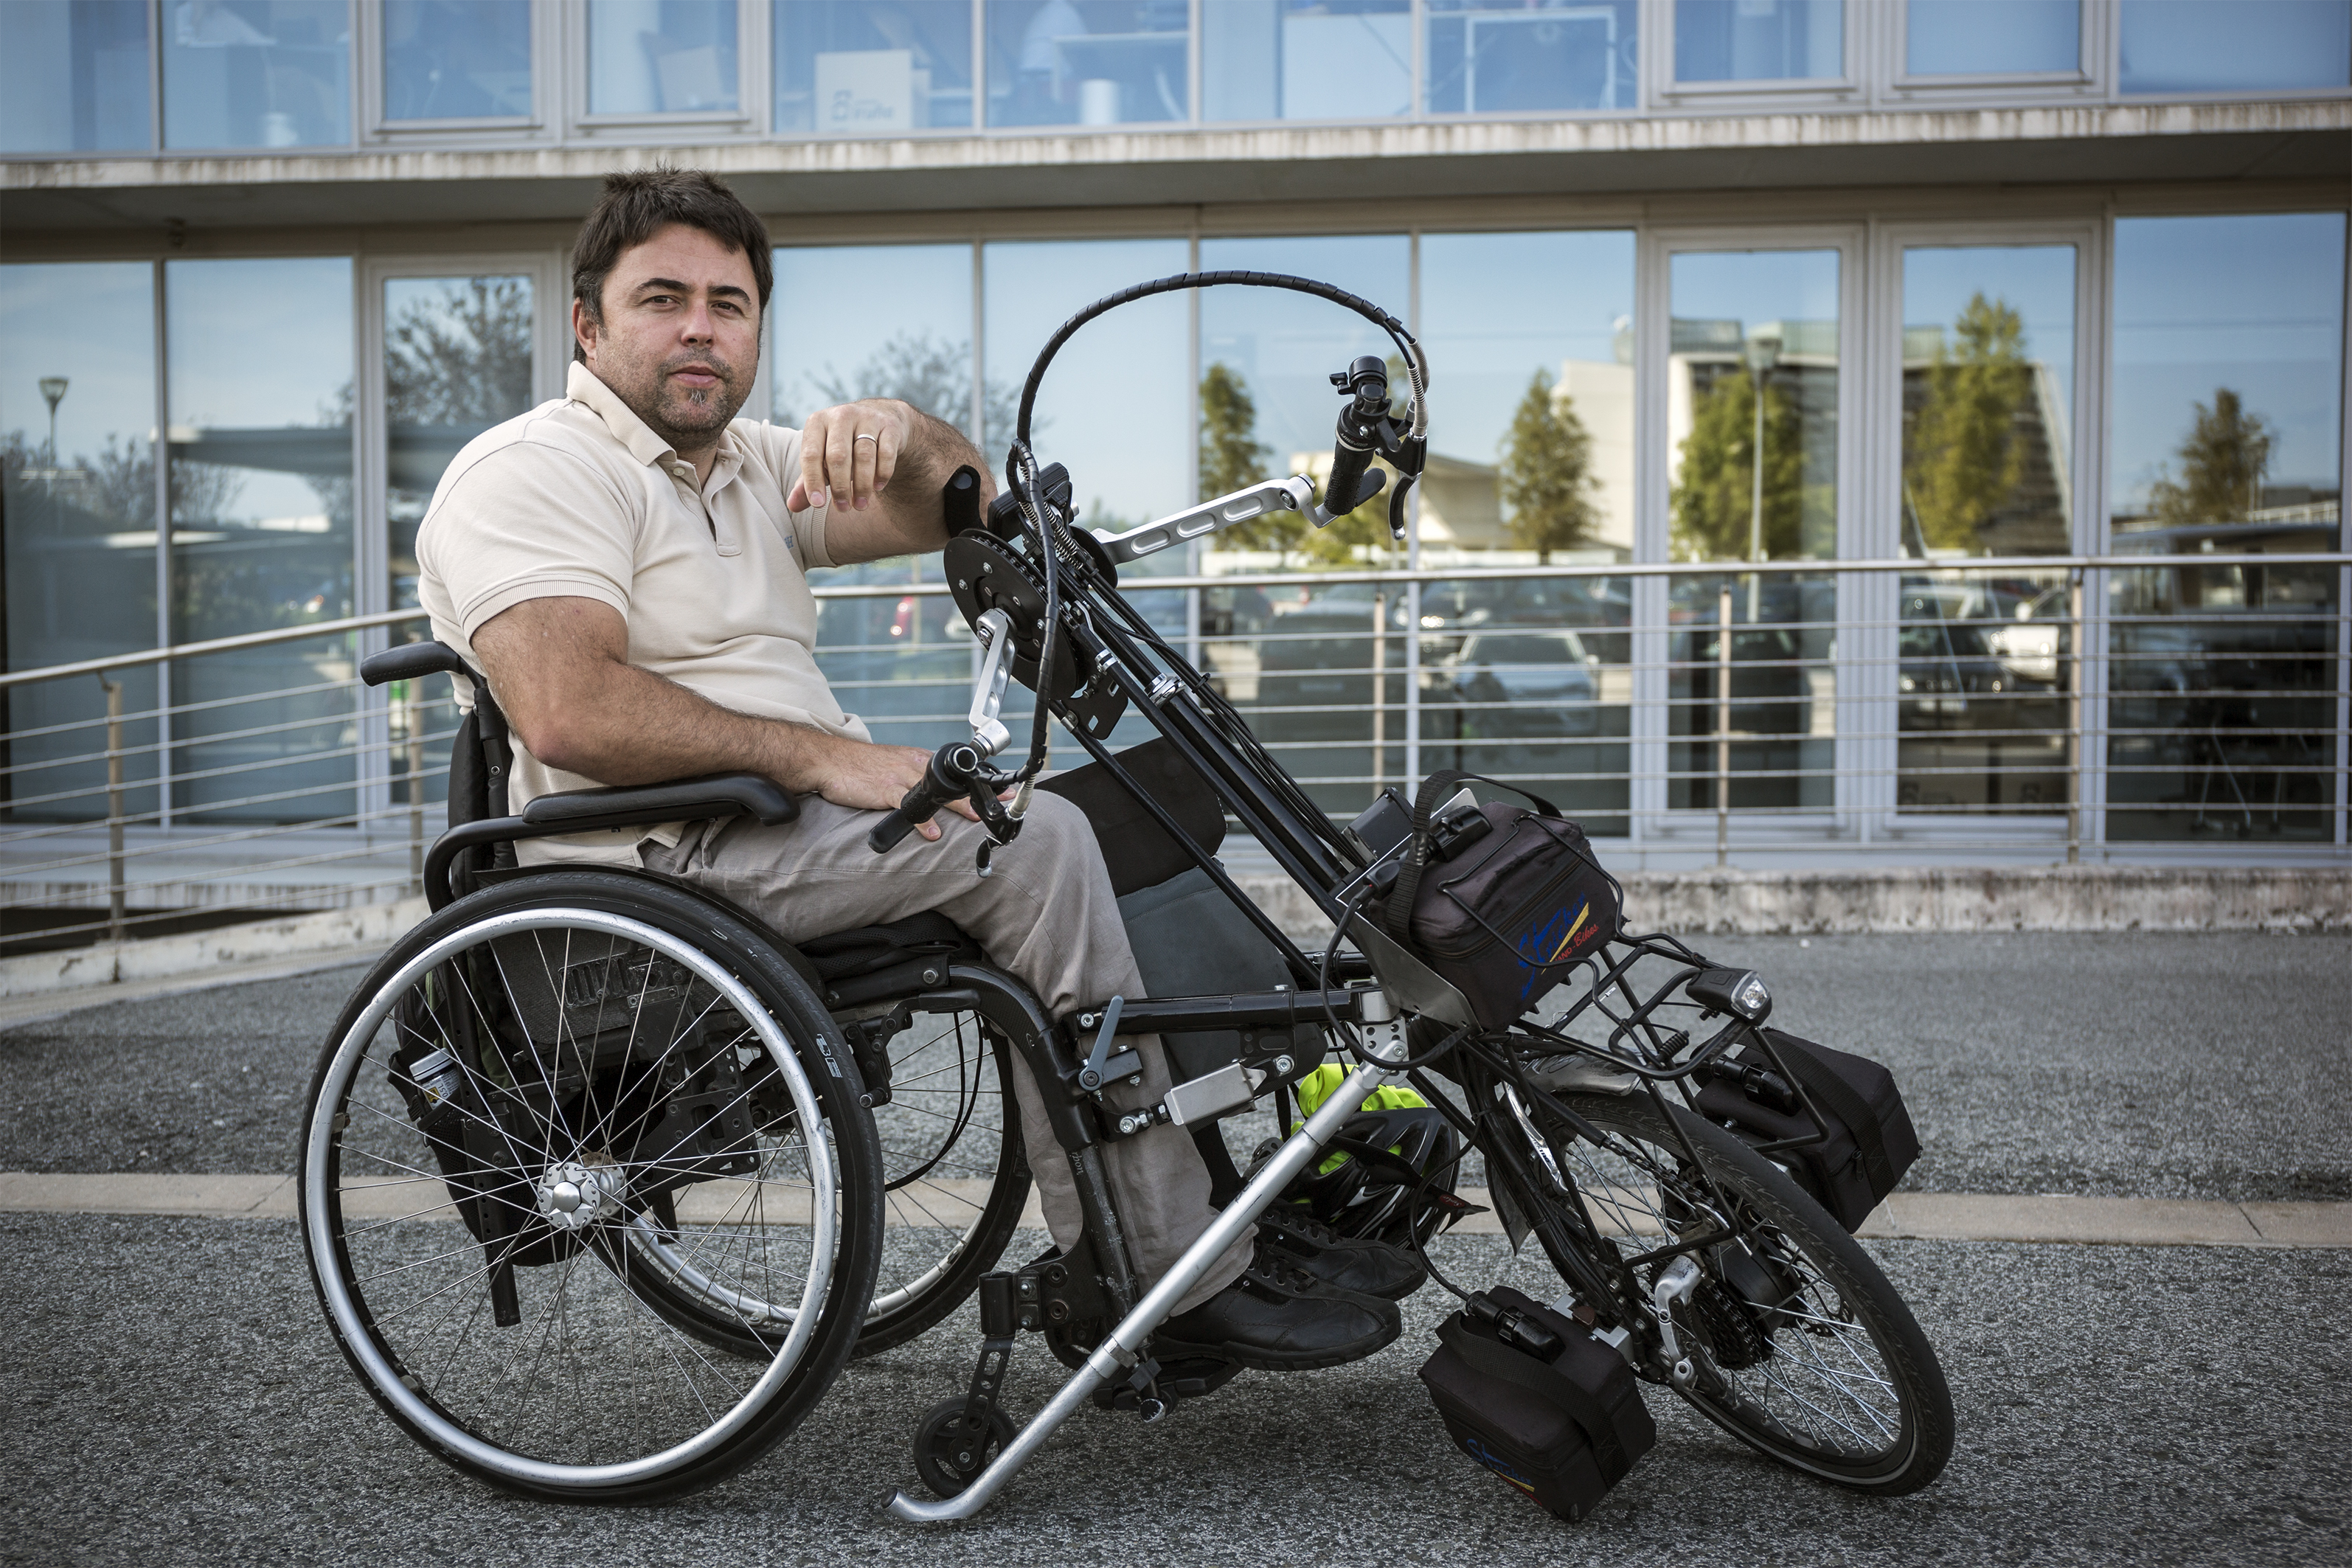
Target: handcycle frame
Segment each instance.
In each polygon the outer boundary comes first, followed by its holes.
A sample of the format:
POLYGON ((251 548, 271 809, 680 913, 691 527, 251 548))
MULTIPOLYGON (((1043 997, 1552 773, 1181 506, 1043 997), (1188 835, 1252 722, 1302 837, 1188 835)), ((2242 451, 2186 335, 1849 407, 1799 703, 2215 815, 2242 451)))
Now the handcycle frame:
MULTIPOLYGON (((1519 1189, 1531 1228, 1541 1229, 1575 1296, 1636 1360, 1677 1384, 1694 1374, 1675 1339, 1670 1300, 1645 1295, 1633 1271, 1747 1237, 1750 1224, 1714 1184, 1659 1090, 1748 1044, 1767 1053, 1783 1078, 1795 1083, 1758 1017, 1735 1016, 1702 1045, 1661 1029, 1657 1012, 1711 965, 1675 937, 1618 931, 1572 968, 1583 972, 1584 994, 1549 1025, 1521 1021, 1525 1035, 1480 1028, 1465 996, 1364 914, 1371 858, 1330 824, 1217 691, 1118 592, 1114 562, 1050 497, 1024 497, 1053 542, 1059 618, 1079 686, 1057 688, 1044 640, 1030 661, 1042 702, 1283 957, 1296 988, 1255 995, 1108 1000, 1080 1010, 1078 1022, 1103 1020, 1098 1060, 1114 1022, 1122 1033, 1324 1024, 1356 1060, 1345 1080, 1284 1142, 1179 1259, 1140 1299, 1094 1144, 1116 1122, 1066 1033, 1031 1060, 1074 1170, 1117 1322, 1045 1406, 960 1493, 938 1502, 896 1493, 888 1511, 909 1522, 971 1519, 993 1498, 1064 1420, 1105 1384, 1149 1383, 1150 1335, 1223 1254, 1339 1135, 1359 1105, 1386 1077, 1402 1075, 1519 1189), (1578 1135, 1607 1147, 1608 1136, 1528 1075, 1524 1055, 1586 1056, 1632 1078, 1656 1104, 1713 1203, 1714 1223, 1629 1258, 1603 1241, 1559 1149, 1528 1115, 1531 1106, 1578 1135), (1168 742, 1336 926, 1320 963, 1286 935, 1111 749, 1106 710, 1131 710, 1168 742), (1474 1110, 1465 1114, 1426 1074, 1451 1055, 1474 1110), (1635 1002, 1631 972, 1646 958, 1668 960, 1676 972, 1635 1002), (1612 1026, 1600 1046, 1567 1031, 1596 1009, 1612 1026), (1334 953, 1343 935, 1361 952, 1334 984, 1334 953), (1519 1151, 1491 1109, 1500 1101, 1530 1147, 1519 1151)), ((961 474, 949 489, 951 514, 962 504, 960 530, 1003 563, 1029 534, 992 534, 977 516, 976 486, 961 474)), ((1825 1123, 1799 1083, 1815 1132, 1771 1147, 1820 1142, 1825 1123)), ((960 584, 958 602, 976 626, 982 616, 972 592, 960 584)), ((1043 563, 1027 561, 1034 586, 1043 563)))

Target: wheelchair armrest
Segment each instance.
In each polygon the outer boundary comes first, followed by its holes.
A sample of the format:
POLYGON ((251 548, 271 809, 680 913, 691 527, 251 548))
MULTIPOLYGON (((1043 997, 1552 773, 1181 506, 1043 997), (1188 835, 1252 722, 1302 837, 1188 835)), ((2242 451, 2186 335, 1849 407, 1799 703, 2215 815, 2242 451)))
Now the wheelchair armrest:
POLYGON ((479 681, 461 656, 442 642, 427 640, 393 647, 364 658, 358 668, 362 681, 370 687, 379 687, 392 681, 416 679, 435 673, 462 674, 479 681))
POLYGON ((570 832, 677 821, 751 816, 766 826, 776 826, 796 820, 799 808, 791 795, 772 780, 751 773, 727 773, 649 785, 598 788, 541 795, 529 802, 520 816, 529 827, 570 832))

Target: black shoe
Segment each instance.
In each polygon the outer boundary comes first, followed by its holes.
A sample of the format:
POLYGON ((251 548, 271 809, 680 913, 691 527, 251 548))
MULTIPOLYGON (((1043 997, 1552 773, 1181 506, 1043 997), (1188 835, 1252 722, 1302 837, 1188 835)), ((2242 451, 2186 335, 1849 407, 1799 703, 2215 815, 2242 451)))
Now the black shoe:
POLYGON ((1336 1289, 1320 1283, 1285 1254, 1262 1246, 1244 1276, 1205 1302, 1168 1320, 1155 1333, 1151 1353, 1163 1361, 1172 1356, 1209 1356, 1268 1372, 1333 1367, 1368 1355, 1393 1342, 1401 1332, 1401 1317, 1393 1302, 1336 1289))
POLYGON ((1402 1248, 1373 1239, 1347 1237, 1295 1205, 1277 1202, 1258 1218, 1260 1239, 1283 1253, 1322 1282, 1344 1290, 1396 1300, 1412 1294, 1428 1278, 1421 1258, 1402 1248))

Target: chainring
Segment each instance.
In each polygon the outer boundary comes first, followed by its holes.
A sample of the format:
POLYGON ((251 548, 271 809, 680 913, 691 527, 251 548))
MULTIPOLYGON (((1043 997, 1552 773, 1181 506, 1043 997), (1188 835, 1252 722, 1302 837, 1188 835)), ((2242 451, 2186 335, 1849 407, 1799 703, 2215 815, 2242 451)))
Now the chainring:
POLYGON ((974 627, 989 609, 1003 609, 1012 622, 1012 675, 1025 687, 1043 695, 1064 721, 1097 739, 1108 737, 1127 707, 1126 696, 1113 683, 1095 681, 1091 660, 1083 665, 1070 637, 1058 638, 1050 690, 1040 688, 1039 661, 1043 654, 1045 599, 1042 580, 1028 555, 981 530, 967 530, 948 541, 941 560, 959 610, 974 627))

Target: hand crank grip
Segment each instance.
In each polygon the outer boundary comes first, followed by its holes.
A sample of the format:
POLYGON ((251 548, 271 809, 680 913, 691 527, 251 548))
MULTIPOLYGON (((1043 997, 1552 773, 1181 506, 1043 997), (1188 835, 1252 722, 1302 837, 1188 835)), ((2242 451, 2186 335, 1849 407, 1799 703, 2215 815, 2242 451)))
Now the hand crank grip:
POLYGON ((982 764, 977 750, 967 742, 950 742, 935 752, 923 778, 908 791, 898 806, 885 816, 867 835, 868 848, 878 854, 887 852, 901 841, 921 823, 929 821, 944 805, 966 794, 982 764))

